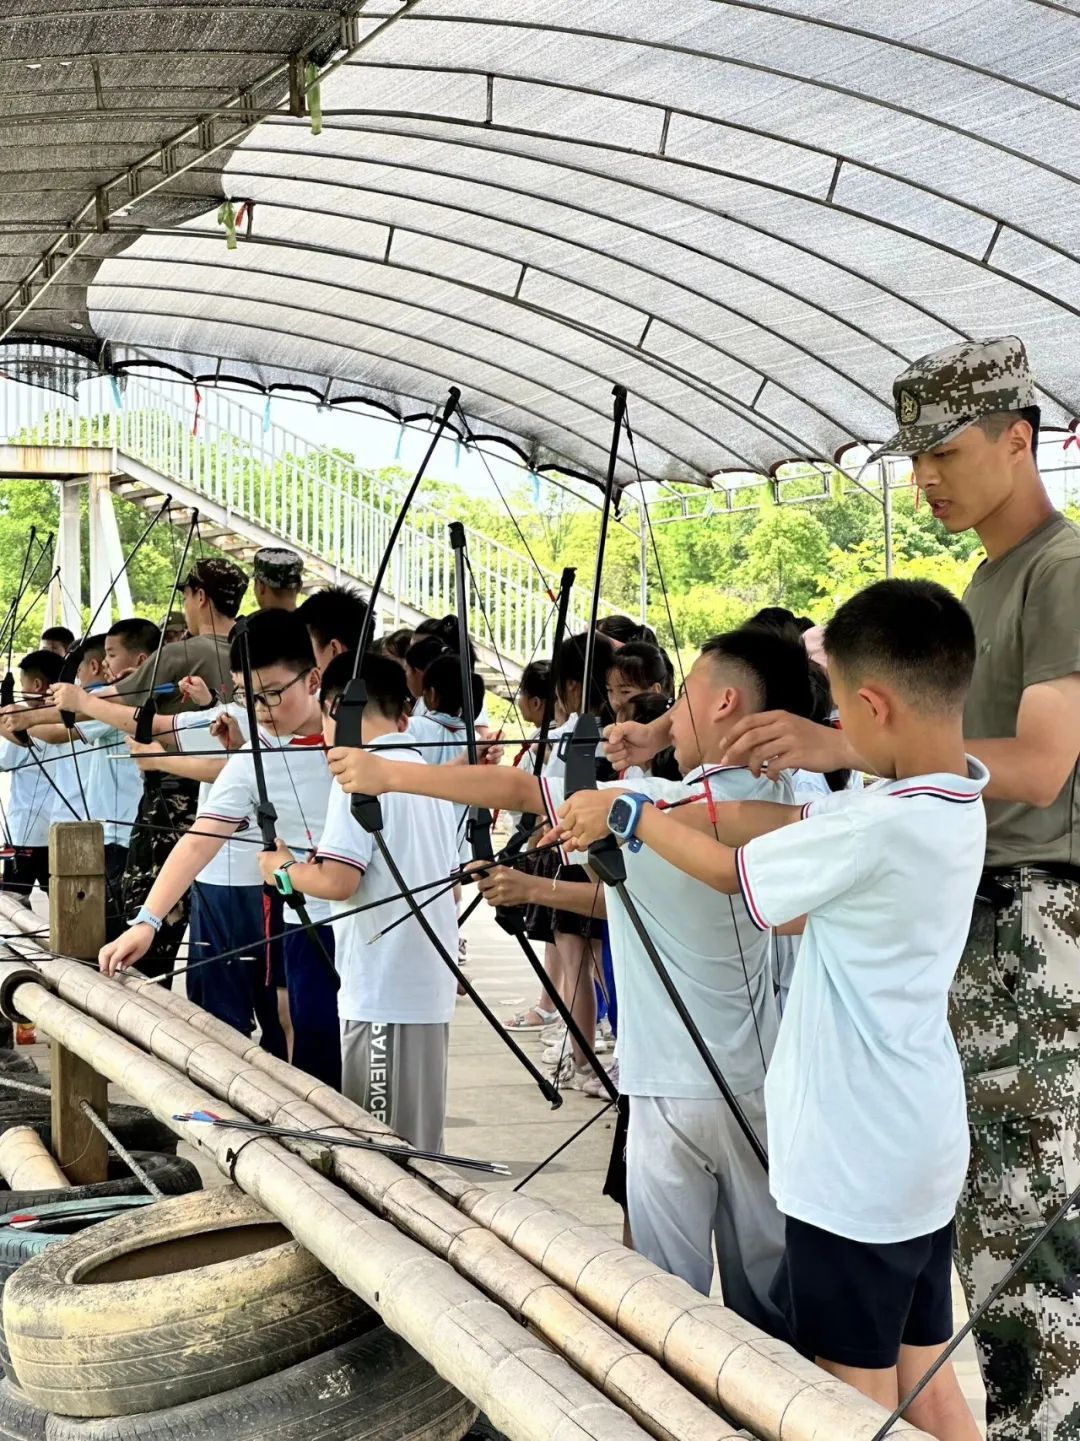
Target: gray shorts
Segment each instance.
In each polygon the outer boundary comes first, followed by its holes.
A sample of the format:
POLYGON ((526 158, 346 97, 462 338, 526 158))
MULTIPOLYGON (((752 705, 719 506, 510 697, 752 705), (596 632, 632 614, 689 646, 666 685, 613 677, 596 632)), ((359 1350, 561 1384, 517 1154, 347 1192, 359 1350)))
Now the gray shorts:
POLYGON ((379 1023, 342 1020, 341 1024, 342 1092, 403 1139, 422 1150, 442 1150, 445 1115, 450 1023, 379 1023))

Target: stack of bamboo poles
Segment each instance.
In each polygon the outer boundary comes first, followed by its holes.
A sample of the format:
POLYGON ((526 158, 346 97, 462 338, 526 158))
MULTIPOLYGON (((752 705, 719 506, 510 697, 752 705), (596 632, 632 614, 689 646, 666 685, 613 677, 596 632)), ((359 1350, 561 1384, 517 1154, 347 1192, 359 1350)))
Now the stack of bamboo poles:
MULTIPOLYGON (((34 940, 8 943, 12 961, 0 962, 0 1008, 28 1019, 152 1110, 267 1208, 336 1275, 516 1441, 629 1441, 649 1435, 661 1441, 726 1441, 747 1434, 769 1441, 871 1441, 885 1413, 738 1317, 571 1216, 512 1193, 489 1192, 440 1165, 415 1162, 408 1168, 372 1152, 264 1138, 172 1119, 176 1114, 204 1109, 299 1129, 349 1127, 390 1135, 368 1114, 320 1082, 272 1057, 189 1002, 138 975, 110 981, 82 962, 49 956, 34 940)), ((0 896, 0 919, 23 931, 35 924, 19 906, 0 896)), ((908 1441, 923 1434, 902 1424, 894 1432, 908 1441)))

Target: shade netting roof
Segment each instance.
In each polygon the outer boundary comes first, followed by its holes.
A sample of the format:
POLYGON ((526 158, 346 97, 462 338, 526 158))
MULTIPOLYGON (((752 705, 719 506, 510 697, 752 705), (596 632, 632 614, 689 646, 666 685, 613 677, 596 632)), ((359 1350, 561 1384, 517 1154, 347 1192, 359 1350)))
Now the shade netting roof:
MULTIPOLYGON (((891 379, 911 358, 959 339, 1016 332, 1027 342, 1048 426, 1069 427, 1080 412, 1080 65, 1080 0, 776 0, 366 0, 342 23, 340 4, 12 0, 19 14, 0 21, 0 298, 10 342, 47 339, 81 351, 86 367, 165 364, 190 377, 304 389, 329 404, 373 405, 401 419, 433 414, 456 383, 473 432, 511 444, 533 467, 600 475, 610 446, 612 382, 626 385, 640 468, 646 477, 698 482, 726 469, 768 473, 789 459, 831 460, 850 442, 875 442, 891 433, 891 379), (243 208, 234 251, 216 214, 223 199, 243 208), (323 112, 321 134, 291 100, 300 82, 323 112)), ((625 455, 619 478, 636 478, 625 455)))

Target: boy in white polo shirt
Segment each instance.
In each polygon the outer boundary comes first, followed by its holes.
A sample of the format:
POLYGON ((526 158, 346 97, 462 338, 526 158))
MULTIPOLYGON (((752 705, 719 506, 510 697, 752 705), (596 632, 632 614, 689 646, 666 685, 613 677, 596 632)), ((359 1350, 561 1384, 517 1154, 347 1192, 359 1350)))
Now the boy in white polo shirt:
MULTIPOLYGON (((278 812, 278 833, 294 852, 312 852, 324 824, 331 788, 318 699, 319 677, 308 633, 294 612, 262 611, 248 618, 247 635, 255 688, 254 705, 259 728, 268 796, 278 812)), ((254 834, 258 795, 250 740, 231 754, 194 821, 170 853, 131 928, 100 951, 99 964, 109 974, 137 963, 148 951, 162 919, 180 899, 229 838, 237 832, 254 834)), ((328 905, 314 900, 308 908, 323 948, 287 914, 284 945, 286 980, 294 1032, 293 1064, 336 1088, 341 1082, 335 982, 322 950, 332 956, 334 943, 328 905)), ((230 660, 237 704, 241 702, 243 682, 241 640, 230 642, 230 660)))
MULTIPOLYGON (((343 1068, 341 1091, 420 1149, 442 1150, 450 1024, 456 999, 456 981, 403 901, 350 915, 357 906, 401 894, 371 837, 351 816, 349 795, 334 786, 314 862, 296 862, 284 848, 263 857, 264 873, 286 865, 295 890, 331 901, 342 917, 337 923, 337 963, 342 979, 339 1006, 343 1068)), ((383 836, 407 884, 418 887, 452 874, 458 863, 455 809, 425 796, 389 796, 383 805, 383 836)), ((403 668, 392 658, 369 653, 361 668, 368 698, 363 717, 363 743, 391 749, 396 763, 429 770, 423 754, 411 744, 406 707, 408 693, 403 668)), ((327 741, 332 744, 337 703, 352 673, 352 657, 342 654, 327 667, 321 695, 327 741)), ((451 955, 458 939, 455 895, 446 892, 425 904, 424 915, 451 955)))
MULTIPOLYGON (((946 1016, 949 988, 963 949, 984 855, 986 768, 963 751, 962 710, 976 655, 972 625, 962 605, 942 588, 927 582, 887 581, 867 588, 840 609, 826 630, 825 643, 840 720, 854 748, 885 779, 861 792, 843 792, 797 807, 758 802, 717 807, 715 839, 708 817, 666 816, 646 803, 628 824, 615 817, 619 838, 637 840, 716 889, 741 896, 761 929, 806 917, 800 958, 765 1089, 770 1141, 772 1191, 786 1219, 786 1252, 773 1293, 789 1317, 798 1343, 821 1364, 891 1410, 931 1365, 952 1335, 951 1281, 952 1221, 969 1159, 963 1074, 946 1016)), ((976 1441, 980 1434, 950 1367, 943 1367, 910 1408, 906 1419, 943 1441, 976 1441)), ((609 829, 596 807, 573 797, 561 815, 572 844, 587 844, 609 829)))
MULTIPOLYGON (((621 1091, 631 1099, 627 1165, 627 1200, 635 1248, 706 1295, 712 1287, 714 1246, 726 1305, 773 1335, 787 1336, 786 1322, 768 1293, 783 1251, 783 1222, 770 1196, 765 1172, 696 1052, 615 891, 598 899, 606 908, 620 1010, 618 1046, 621 1091)), ((767 937, 756 930, 742 904, 697 885, 666 861, 641 849, 627 856, 627 887, 666 967, 750 1124, 764 1141, 765 1117, 762 1087, 777 1028, 767 937)), ((672 713, 672 731, 683 782, 645 778, 634 784, 668 805, 703 800, 706 785, 716 799, 775 796, 774 783, 755 779, 746 768, 719 767, 730 729, 743 715, 774 705, 782 695, 785 707, 809 715, 811 696, 807 659, 801 644, 749 627, 711 640, 687 677, 683 695, 672 713)), ((508 767, 420 770, 354 751, 332 751, 331 766, 348 789, 432 794, 462 802, 553 816, 566 795, 562 767, 546 769, 542 781, 508 767)), ((580 886, 582 911, 602 914, 591 886, 580 886)), ((607 813, 609 786, 598 793, 607 813)))

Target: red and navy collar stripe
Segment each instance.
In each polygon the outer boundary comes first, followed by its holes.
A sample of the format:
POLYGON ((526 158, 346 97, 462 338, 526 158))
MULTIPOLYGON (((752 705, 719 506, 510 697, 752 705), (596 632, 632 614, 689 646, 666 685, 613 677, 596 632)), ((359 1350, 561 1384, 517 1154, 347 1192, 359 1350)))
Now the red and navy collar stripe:
POLYGON ((905 787, 901 789, 889 789, 886 793, 892 797, 907 798, 921 796, 929 796, 956 804, 971 804, 981 800, 981 790, 973 793, 954 791, 941 787, 929 785, 917 785, 905 787))

